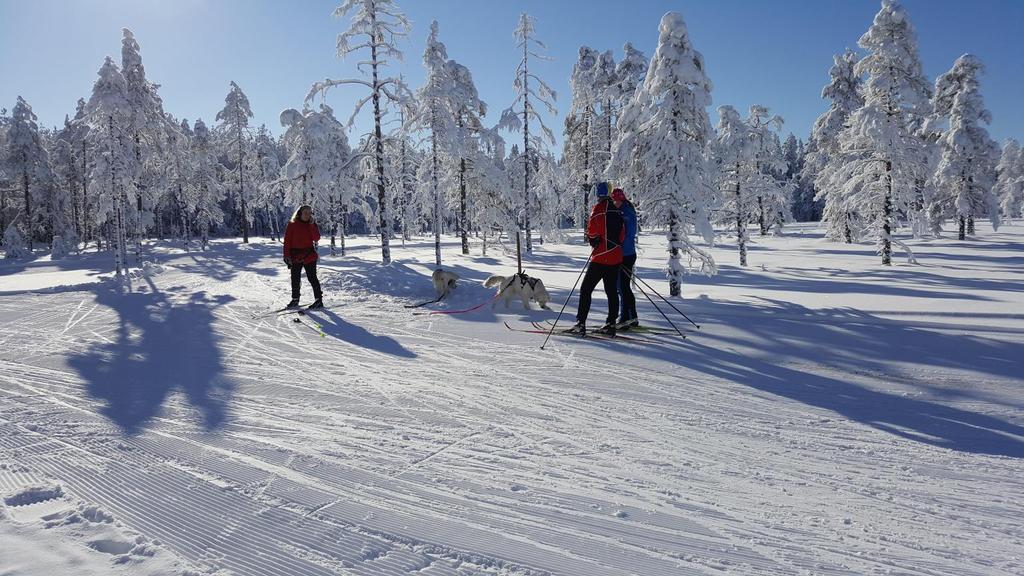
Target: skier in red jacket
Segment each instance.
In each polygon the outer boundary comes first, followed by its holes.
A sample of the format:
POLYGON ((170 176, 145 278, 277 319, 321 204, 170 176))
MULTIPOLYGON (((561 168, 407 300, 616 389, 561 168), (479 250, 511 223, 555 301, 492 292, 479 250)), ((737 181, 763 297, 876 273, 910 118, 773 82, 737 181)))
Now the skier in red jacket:
POLYGON ((625 228, 621 213, 609 199, 609 184, 601 181, 597 186, 598 203, 593 207, 587 226, 587 238, 592 247, 591 260, 580 287, 580 301, 576 324, 569 331, 580 335, 586 335, 586 320, 591 306, 592 294, 599 281, 603 282, 608 301, 609 309, 606 324, 596 332, 612 336, 615 335, 619 304, 618 291, 618 277, 623 258, 622 245, 625 239, 625 228))
POLYGON ((307 278, 313 289, 315 301, 307 308, 314 309, 323 307, 321 286, 317 277, 316 265, 318 258, 316 243, 320 240, 320 232, 313 218, 311 205, 302 205, 295 212, 288 223, 284 237, 284 262, 290 268, 291 278, 292 298, 288 305, 289 309, 299 305, 301 278, 301 271, 305 269, 307 278))

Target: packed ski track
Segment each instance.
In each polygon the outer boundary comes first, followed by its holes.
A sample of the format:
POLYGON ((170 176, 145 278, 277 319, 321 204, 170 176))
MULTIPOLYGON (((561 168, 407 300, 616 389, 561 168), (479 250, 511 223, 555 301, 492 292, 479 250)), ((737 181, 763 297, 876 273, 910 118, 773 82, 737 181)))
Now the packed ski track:
MULTIPOLYGON (((467 314, 420 314, 471 307, 494 296, 480 284, 491 273, 514 273, 515 260, 497 246, 462 257, 455 239, 446 239, 444 267, 463 277, 450 299, 411 311, 402 306, 432 298, 433 243, 428 238, 394 246, 395 264, 380 266, 371 238, 350 238, 347 256, 320 254, 326 310, 265 315, 287 302, 287 277, 276 245, 263 238, 246 247, 218 240, 211 251, 188 253, 160 241, 147 247, 148 265, 121 294, 109 279, 107 254, 87 254, 75 261, 0 262, 0 574, 223 574, 508 575, 843 574, 963 575, 1024 573, 1024 421, 1021 397, 1024 349, 1024 226, 980 230, 977 240, 908 240, 921 264, 880 268, 871 246, 829 244, 815 226, 797 226, 780 238, 754 238, 748 269, 736 267, 735 247, 727 237, 713 250, 722 272, 713 278, 690 277, 678 306, 702 326, 700 331, 662 305, 687 336, 642 335, 643 342, 556 338, 542 351, 543 335, 506 330, 553 320, 587 255, 581 242, 541 245, 523 264, 552 291, 552 311, 488 305, 467 314)), ((637 273, 661 292, 660 252, 652 240, 642 253, 637 273)), ((667 329, 667 321, 640 295, 641 320, 667 329)), ((602 320, 605 299, 598 290, 590 321, 602 320)), ((574 301, 558 324, 571 324, 574 301)))

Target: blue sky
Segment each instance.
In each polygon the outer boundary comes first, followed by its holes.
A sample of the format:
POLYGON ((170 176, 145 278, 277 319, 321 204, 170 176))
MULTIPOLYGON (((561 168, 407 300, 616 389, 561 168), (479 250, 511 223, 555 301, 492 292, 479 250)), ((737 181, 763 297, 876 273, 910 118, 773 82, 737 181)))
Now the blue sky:
MULTIPOLYGON (((59 125, 80 96, 87 98, 105 54, 120 60, 121 27, 134 30, 150 80, 160 83, 166 109, 177 116, 210 122, 223 104, 229 81, 235 80, 249 96, 257 124, 264 123, 279 134, 278 112, 299 106, 314 80, 355 76, 354 61, 335 59, 334 38, 346 25, 330 15, 338 0, 0 0, 0 106, 10 109, 19 94, 31 102, 43 125, 59 125)), ((538 63, 533 69, 559 92, 559 116, 548 123, 559 136, 569 100, 568 78, 580 45, 614 50, 618 59, 627 40, 650 56, 655 46, 660 16, 671 9, 683 13, 696 48, 704 54, 714 89, 714 105, 731 104, 742 110, 755 103, 765 104, 787 120, 783 130, 805 138, 815 118, 828 106, 819 96, 834 54, 853 46, 869 25, 880 4, 873 0, 635 0, 631 1, 579 0, 408 0, 398 3, 413 22, 413 32, 402 47, 407 55, 399 70, 414 89, 423 78, 421 56, 430 21, 436 18, 450 57, 470 67, 493 123, 512 100, 511 83, 517 59, 512 32, 520 11, 536 16, 538 37, 545 42, 554 61, 538 63)), ((1024 95, 1024 0, 904 0, 904 4, 917 30, 925 71, 932 81, 965 52, 975 53, 988 65, 982 91, 995 120, 990 131, 994 138, 1024 137, 1024 118, 1020 105, 1024 95)), ((362 88, 335 88, 328 100, 341 120, 346 119, 362 88)), ((365 115, 349 138, 354 141, 368 126, 365 115)))

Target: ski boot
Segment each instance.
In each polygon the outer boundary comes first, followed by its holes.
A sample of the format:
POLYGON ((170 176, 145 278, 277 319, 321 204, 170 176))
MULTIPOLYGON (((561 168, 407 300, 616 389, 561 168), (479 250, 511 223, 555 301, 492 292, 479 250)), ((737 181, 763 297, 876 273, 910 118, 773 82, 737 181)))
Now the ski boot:
POLYGON ((297 308, 299 305, 299 300, 298 298, 294 298, 287 304, 286 308, 297 308))
POLYGON ((307 310, 311 310, 324 308, 324 306, 322 300, 322 296, 321 298, 317 298, 314 302, 307 307, 307 310))
POLYGON ((579 321, 572 327, 564 331, 569 334, 577 335, 581 337, 586 337, 586 327, 585 322, 579 321))

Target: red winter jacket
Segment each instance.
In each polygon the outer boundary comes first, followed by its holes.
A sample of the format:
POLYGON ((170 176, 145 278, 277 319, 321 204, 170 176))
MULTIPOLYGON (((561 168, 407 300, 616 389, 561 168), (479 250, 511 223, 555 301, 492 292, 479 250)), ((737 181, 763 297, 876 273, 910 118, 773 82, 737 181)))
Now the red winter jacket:
POLYGON ((588 240, 597 238, 601 241, 593 248, 591 262, 607 265, 617 265, 623 263, 623 250, 622 245, 625 239, 626 231, 621 213, 610 200, 603 198, 593 207, 588 223, 587 232, 588 240))
POLYGON ((314 245, 320 238, 320 231, 314 222, 305 222, 300 221, 289 222, 286 229, 284 240, 284 257, 291 259, 293 263, 304 264, 316 263, 318 257, 314 245))

